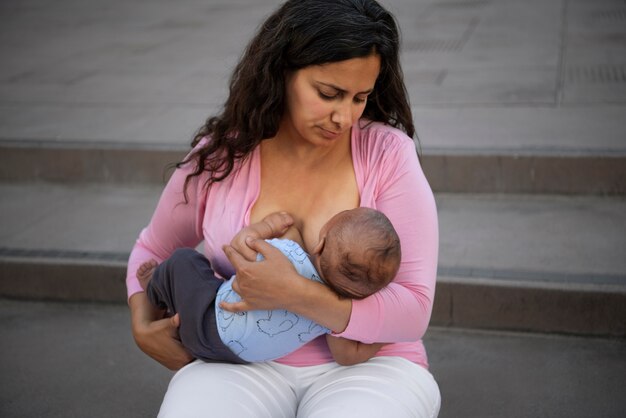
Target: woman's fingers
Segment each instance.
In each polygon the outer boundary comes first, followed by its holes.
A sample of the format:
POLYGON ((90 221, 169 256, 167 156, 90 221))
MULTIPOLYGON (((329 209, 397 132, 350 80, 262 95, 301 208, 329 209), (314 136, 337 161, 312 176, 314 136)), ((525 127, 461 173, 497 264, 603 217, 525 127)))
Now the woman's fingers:
POLYGON ((271 258, 273 255, 278 254, 282 256, 282 253, 275 247, 270 244, 264 240, 256 239, 249 237, 245 240, 248 247, 259 253, 266 259, 271 258))
POLYGON ((192 356, 182 345, 179 339, 178 332, 178 328, 180 321, 178 315, 171 318, 157 319, 161 317, 162 313, 154 308, 148 300, 145 292, 140 292, 135 294, 129 299, 129 303, 131 310, 132 333, 138 347, 152 358, 171 370, 178 370, 193 360, 192 356))
POLYGON ((247 263, 249 263, 252 261, 249 261, 238 252, 235 248, 230 245, 224 245, 222 248, 226 256, 235 269, 236 270, 247 263))
POLYGON ((248 247, 245 241, 247 236, 251 233, 250 228, 244 228, 234 237, 230 244, 231 247, 249 261, 255 261, 257 256, 256 252, 248 247))
POLYGON ((150 323, 136 338, 139 348, 158 362, 171 370, 178 370, 193 360, 192 356, 183 346, 179 340, 178 333, 179 317, 175 317, 162 319, 150 323))
POLYGON ((232 284, 232 289, 241 297, 242 303, 227 305, 225 309, 234 312, 263 309, 278 309, 284 306, 288 301, 289 290, 286 288, 291 285, 297 273, 294 267, 284 254, 278 249, 262 239, 254 239, 248 238, 245 243, 251 248, 262 255, 264 259, 252 262, 247 260, 231 246, 224 246, 223 249, 227 257, 234 267, 236 277, 232 284))
POLYGON ((229 312, 235 313, 248 311, 254 309, 245 301, 241 301, 239 302, 228 303, 226 302, 221 302, 219 306, 223 309, 229 312))
MULTIPOLYGON (((276 248, 262 239, 255 239, 251 237, 247 237, 245 241, 247 246, 256 253, 259 253, 266 259, 270 258, 277 254, 282 256, 282 253, 276 248)), ((234 268, 237 270, 251 263, 257 262, 254 260, 249 260, 245 257, 236 249, 230 245, 225 245, 222 249, 234 268)))

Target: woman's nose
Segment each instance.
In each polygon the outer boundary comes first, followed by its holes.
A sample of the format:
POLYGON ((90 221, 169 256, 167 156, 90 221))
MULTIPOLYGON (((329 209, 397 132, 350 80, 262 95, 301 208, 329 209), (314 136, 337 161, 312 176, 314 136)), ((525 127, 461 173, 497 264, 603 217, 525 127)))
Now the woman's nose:
POLYGON ((351 126, 352 123, 351 118, 352 113, 350 103, 346 102, 342 102, 337 105, 333 111, 331 115, 331 121, 336 125, 339 130, 343 130, 347 126, 351 126))

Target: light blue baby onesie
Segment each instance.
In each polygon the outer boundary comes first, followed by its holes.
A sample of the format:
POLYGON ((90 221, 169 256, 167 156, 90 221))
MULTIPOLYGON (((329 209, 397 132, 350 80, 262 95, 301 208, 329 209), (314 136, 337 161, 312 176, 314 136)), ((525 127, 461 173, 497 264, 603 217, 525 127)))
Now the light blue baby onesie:
MULTIPOLYGON (((242 359, 249 362, 259 362, 272 360, 285 356, 319 336, 330 332, 330 330, 304 317, 285 310, 260 310, 237 313, 233 313, 222 310, 219 306, 220 302, 237 302, 241 300, 240 296, 232 289, 233 276, 219 288, 216 298, 215 308, 218 331, 223 342, 238 356, 242 359)), ((306 278, 323 283, 308 255, 299 244, 291 240, 281 239, 274 239, 266 241, 277 248, 292 262, 298 273, 306 278)), ((260 253, 257 260, 262 260, 260 253)))

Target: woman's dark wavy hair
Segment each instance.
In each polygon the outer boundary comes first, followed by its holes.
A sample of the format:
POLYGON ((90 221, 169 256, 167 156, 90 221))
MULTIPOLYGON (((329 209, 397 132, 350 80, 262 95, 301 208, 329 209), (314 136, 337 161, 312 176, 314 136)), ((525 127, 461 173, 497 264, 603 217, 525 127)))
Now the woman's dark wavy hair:
POLYGON ((381 69, 373 90, 368 99, 363 115, 366 119, 382 122, 402 130, 412 138, 415 134, 411 112, 399 59, 399 33, 394 16, 373 0, 288 0, 265 21, 247 47, 230 80, 229 95, 220 114, 209 118, 193 137, 192 146, 196 146, 201 139, 208 136, 212 139, 177 166, 193 160, 197 161, 194 171, 186 178, 185 189, 191 178, 208 170, 209 174, 207 185, 223 180, 231 173, 237 160, 247 157, 262 140, 275 136, 285 109, 285 80, 288 73, 310 66, 369 56, 374 52, 381 57, 381 69))

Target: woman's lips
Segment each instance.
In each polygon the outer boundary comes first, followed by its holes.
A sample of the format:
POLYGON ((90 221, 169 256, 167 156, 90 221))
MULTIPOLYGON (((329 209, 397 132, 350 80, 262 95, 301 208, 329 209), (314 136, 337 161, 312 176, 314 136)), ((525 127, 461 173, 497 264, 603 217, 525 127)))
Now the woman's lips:
POLYGON ((320 126, 319 128, 321 131, 323 136, 330 139, 335 138, 341 133, 329 130, 328 130, 320 126))

